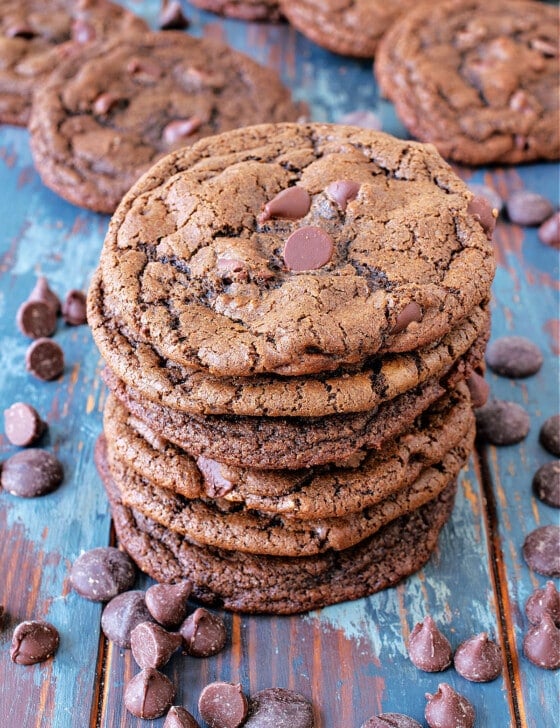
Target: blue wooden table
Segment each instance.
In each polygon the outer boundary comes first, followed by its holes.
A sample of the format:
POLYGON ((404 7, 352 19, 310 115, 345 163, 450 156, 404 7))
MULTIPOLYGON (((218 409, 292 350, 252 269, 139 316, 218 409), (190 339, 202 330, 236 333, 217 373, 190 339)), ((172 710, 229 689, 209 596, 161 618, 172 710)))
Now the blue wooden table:
MULTIPOLYGON (((542 370, 530 379, 513 381, 488 374, 493 396, 517 401, 531 413, 531 432, 520 446, 479 449, 461 476, 456 508, 427 567, 397 587, 374 596, 297 617, 276 618, 224 615, 231 637, 227 650, 205 661, 176 654, 165 670, 179 688, 176 701, 194 713, 201 687, 216 679, 241 682, 246 694, 274 685, 294 689, 314 700, 317 728, 358 728, 365 719, 380 712, 405 712, 423 724, 425 692, 436 692, 438 683, 446 681, 475 704, 478 728, 534 727, 553 728, 559 724, 558 675, 533 666, 522 654, 522 639, 527 627, 523 604, 534 589, 547 581, 528 569, 520 552, 525 535, 537 526, 558 523, 558 512, 533 498, 530 481, 539 466, 552 458, 537 442, 541 422, 559 410, 558 252, 538 242, 536 231, 500 221, 494 238, 498 267, 493 292, 493 337, 513 333, 533 339, 545 354, 542 370), (501 644, 504 655, 503 676, 489 684, 468 683, 452 669, 440 674, 421 673, 407 660, 405 644, 409 631, 427 614, 432 615, 453 645, 485 629, 501 644)), ((66 469, 63 487, 48 496, 28 500, 0 493, 0 602, 8 612, 0 633, 0 728, 71 728, 136 726, 144 723, 126 713, 122 704, 123 685, 137 670, 130 654, 105 642, 100 632, 100 605, 83 600, 68 588, 68 568, 82 551, 113 542, 106 498, 93 464, 92 449, 100 430, 105 391, 100 379, 101 363, 87 327, 59 326, 55 336, 67 355, 64 376, 55 382, 41 383, 26 372, 24 362, 28 341, 17 329, 14 316, 41 273, 61 297, 71 288, 86 289, 101 248, 108 218, 75 208, 44 188, 33 168, 26 130, 3 126, 0 139, 0 412, 17 400, 32 402, 51 426, 43 445, 57 455, 66 469), (62 642, 55 659, 32 667, 15 666, 8 657, 12 631, 18 621, 45 618, 59 628, 62 642)), ((221 38, 265 64, 277 68, 296 96, 309 102, 314 120, 337 121, 347 113, 363 109, 377 112, 384 130, 405 136, 391 105, 379 98, 369 63, 337 57, 313 45, 287 27, 225 21, 185 5, 194 34, 221 38)), ((468 181, 488 183, 504 197, 522 186, 543 194, 558 205, 558 165, 533 164, 520 167, 457 171, 468 181)), ((126 3, 155 27, 159 1, 133 2, 126 3)), ((0 461, 17 451, 0 433, 0 461)), ((163 719, 145 725, 162 726, 163 719)))

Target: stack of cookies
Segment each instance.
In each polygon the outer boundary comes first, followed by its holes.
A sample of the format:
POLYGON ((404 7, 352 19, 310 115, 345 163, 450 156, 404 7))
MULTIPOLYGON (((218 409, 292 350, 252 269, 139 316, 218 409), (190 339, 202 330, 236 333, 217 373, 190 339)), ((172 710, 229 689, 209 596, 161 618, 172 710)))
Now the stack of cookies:
POLYGON ((119 541, 145 571, 164 583, 190 578, 197 598, 243 612, 294 613, 372 594, 420 568, 428 559, 453 506, 457 475, 468 457, 474 438, 473 406, 485 400, 482 358, 489 331, 489 298, 494 269, 491 241, 494 218, 486 202, 473 196, 432 147, 357 128, 316 124, 270 124, 229 131, 164 157, 132 187, 113 216, 88 298, 89 323, 106 364, 105 378, 109 391, 96 459, 109 495, 119 541))

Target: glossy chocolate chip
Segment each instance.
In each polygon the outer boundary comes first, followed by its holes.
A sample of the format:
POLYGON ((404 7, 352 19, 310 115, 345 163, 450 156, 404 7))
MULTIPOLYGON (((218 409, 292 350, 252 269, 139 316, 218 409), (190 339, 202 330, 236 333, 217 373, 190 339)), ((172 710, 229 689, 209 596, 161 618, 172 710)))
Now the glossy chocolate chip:
POLYGON ((280 728, 285 725, 291 728, 313 728, 314 722, 312 705, 308 699, 296 692, 281 688, 269 688, 255 694, 249 699, 248 716, 243 728, 280 728))
POLYGON ((48 428, 47 423, 43 421, 37 411, 29 404, 22 402, 16 402, 4 411, 4 429, 7 439, 14 445, 21 447, 26 447, 38 441, 48 428))
POLYGON ((129 648, 132 630, 140 623, 153 620, 146 606, 143 591, 132 590, 122 593, 113 598, 104 609, 101 620, 102 630, 108 639, 122 647, 129 648))
POLYGON ((452 654, 450 643, 437 627, 433 619, 428 615, 421 623, 416 624, 410 634, 407 647, 408 653, 412 663, 421 670, 429 672, 438 672, 444 670, 451 664, 452 654))
POLYGON ((185 708, 178 706, 172 706, 169 711, 163 724, 163 728, 200 728, 199 724, 192 715, 185 708))
POLYGON ((490 639, 485 631, 461 643, 454 654, 454 665, 457 672, 463 677, 474 682, 488 682, 494 680, 502 673, 502 658, 500 646, 490 639))
POLYGON ((200 455, 197 459, 197 465, 204 478, 205 489, 208 495, 213 498, 226 496, 234 487, 234 483, 225 477, 222 472, 223 466, 218 462, 200 455))
POLYGON ((546 525, 538 528, 531 532, 525 539, 522 549, 523 556, 530 568, 539 573, 547 576, 560 577, 560 526, 554 525, 546 525))
POLYGON ((527 632, 523 641, 523 651, 526 657, 535 665, 546 669, 558 669, 560 666, 560 631, 553 621, 550 615, 545 613, 538 624, 531 627, 527 632))
POLYGON ((69 325, 81 325, 87 323, 87 300, 84 292, 76 289, 71 289, 66 296, 62 308, 62 316, 65 322, 69 325))
POLYGON ((415 720, 406 715, 394 713, 385 713, 377 716, 373 716, 364 723, 361 728, 422 728, 420 724, 415 720))
POLYGON ((13 662, 23 665, 29 665, 42 662, 51 657, 57 650, 59 646, 59 631, 51 624, 44 621, 26 621, 19 624, 14 631, 11 644, 10 655, 13 662))
POLYGON ((541 224, 553 214, 554 210, 552 205, 548 199, 540 194, 525 190, 519 190, 512 193, 507 200, 506 205, 508 215, 510 220, 517 224, 525 226, 536 226, 541 224))
POLYGON ((534 591, 528 599, 525 606, 525 612, 530 622, 535 625, 540 622, 545 613, 549 614, 556 626, 560 627, 560 594, 553 581, 547 581, 545 587, 534 591))
POLYGON ((541 224, 538 230, 538 239, 544 244, 556 248, 560 248, 560 211, 555 213, 541 224))
POLYGON ((488 239, 491 240, 496 224, 496 218, 498 213, 497 209, 495 213, 485 196, 476 196, 469 202, 467 210, 472 216, 479 221, 488 239))
POLYGON ((545 449, 560 458, 560 414, 556 414, 548 418, 542 425, 539 432, 539 441, 545 449))
POLYGON ((133 586, 136 575, 136 568, 128 555, 114 547, 98 547, 85 552, 76 559, 70 571, 70 582, 74 590, 83 597, 92 601, 109 601, 120 593, 127 591, 133 586))
POLYGON ((131 631, 131 650, 136 663, 142 668, 150 668, 158 669, 167 664, 173 654, 182 644, 181 634, 169 632, 159 625, 152 622, 142 622, 131 631))
POLYGON ((458 693, 448 684, 443 683, 438 686, 438 691, 433 695, 426 693, 427 704, 425 710, 425 718, 430 728, 473 728, 475 721, 475 712, 471 703, 463 696, 458 693))
POLYGON ((499 194, 492 188, 487 185, 476 183, 469 184, 469 188, 475 197, 484 198, 491 210, 496 209, 499 215, 503 208, 504 204, 503 200, 499 194))
POLYGON ((527 436, 530 428, 530 419, 528 413, 519 405, 511 401, 499 400, 492 400, 475 411, 478 437, 494 445, 501 446, 511 445, 519 442, 527 436))
POLYGON ((19 330, 26 336, 33 339, 38 339, 51 336, 56 330, 57 319, 55 311, 46 303, 42 301, 33 301, 27 300, 19 306, 16 316, 16 320, 19 330))
POLYGON ((211 728, 237 728, 243 724, 247 715, 248 703, 240 684, 235 684, 224 682, 214 682, 206 686, 201 692, 198 703, 198 708, 201 716, 211 728))
POLYGON ((18 452, 5 461, 0 472, 0 481, 3 488, 8 492, 17 496, 29 498, 45 495, 55 490, 61 483, 63 479, 63 469, 61 463, 50 453, 44 450, 34 448, 18 452))
POLYGON ((488 400, 490 389, 489 385, 483 376, 472 370, 466 381, 470 394, 472 407, 478 408, 484 405, 488 400))
POLYGON ((560 460, 555 460, 545 464, 538 469, 533 478, 532 485, 533 491, 537 498, 548 505, 556 508, 560 508, 560 460))
POLYGON ((200 657, 207 657, 218 653, 225 645, 227 637, 226 627, 223 621, 218 615, 214 614, 203 608, 198 608, 184 620, 179 631, 183 638, 184 651, 191 656, 200 657))
POLYGON ((124 694, 124 701, 127 711, 137 717, 150 720, 160 717, 165 714, 170 707, 175 696, 175 687, 166 676, 154 669, 148 668, 135 675, 127 684, 124 694))
POLYGON ((177 119, 170 122, 166 125, 163 131, 163 135, 165 142, 169 145, 174 145, 182 140, 186 139, 199 129, 203 122, 199 117, 194 116, 184 119, 177 119))
POLYGON ((512 378, 521 378, 533 375, 539 371, 543 362, 543 355, 538 346, 524 337, 518 336, 506 336, 494 340, 489 343, 486 353, 486 360, 489 367, 499 375, 512 378))
POLYGON ((166 2, 163 2, 159 14, 158 25, 161 30, 183 30, 188 28, 190 24, 183 12, 179 0, 170 0, 166 2))
POLYGON ((326 193, 329 198, 338 205, 341 210, 345 211, 347 207, 348 202, 354 200, 357 196, 361 187, 361 183, 350 180, 340 180, 330 183, 326 189, 326 193))
POLYGON ((284 218, 296 220, 304 217, 310 209, 311 199, 309 194, 305 188, 296 185, 283 190, 277 194, 274 198, 265 204, 262 212, 259 216, 258 220, 261 224, 272 218, 284 218))
POLYGON ((415 302, 410 302, 404 307, 398 315, 395 323, 391 331, 392 334, 397 334, 405 330, 412 322, 421 322, 423 317, 422 308, 415 302))
POLYGON ((26 367, 29 372, 42 381, 50 381, 59 377, 64 372, 64 354, 60 346, 55 342, 47 338, 40 338, 31 344, 26 353, 26 367))
POLYGON ((330 235, 319 227, 309 226, 294 231, 287 239, 284 247, 283 256, 287 269, 294 271, 302 271, 319 269, 330 261, 334 250, 334 244, 330 235))
POLYGON ((185 580, 175 584, 156 584, 148 588, 145 594, 145 600, 147 608, 154 619, 163 626, 169 628, 177 627, 182 623, 186 616, 188 607, 188 599, 192 591, 192 582, 185 580))

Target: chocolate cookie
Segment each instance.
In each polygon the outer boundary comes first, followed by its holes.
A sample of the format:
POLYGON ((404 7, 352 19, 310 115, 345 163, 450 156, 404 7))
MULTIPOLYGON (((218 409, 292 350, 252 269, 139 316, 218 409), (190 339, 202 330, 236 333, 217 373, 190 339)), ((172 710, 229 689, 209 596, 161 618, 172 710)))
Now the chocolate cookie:
POLYGON ((422 3, 396 22, 381 42, 376 59, 375 70, 382 92, 395 103, 397 113, 410 132, 420 139, 435 144, 444 157, 472 165, 492 163, 516 163, 539 159, 557 159, 560 155, 559 55, 558 51, 559 17, 557 8, 545 3, 525 0, 444 0, 433 4, 422 3))
POLYGON ((380 39, 393 23, 403 14, 416 5, 415 0, 394 0, 387 2, 380 0, 353 0, 341 3, 340 0, 280 0, 280 8, 291 24, 304 35, 319 45, 338 54, 356 57, 371 58, 375 55, 380 39))
POLYGON ((0 61, 2 68, 0 79, 0 122, 25 126, 28 122, 33 92, 44 84, 48 76, 60 63, 69 47, 62 45, 71 40, 81 44, 94 40, 100 41, 114 37, 126 37, 135 32, 144 32, 149 29, 144 21, 119 5, 107 0, 51 0, 47 3, 42 0, 3 0, 0 16, 0 61))
POLYGON ((191 4, 197 7, 228 17, 249 21, 279 21, 282 17, 279 6, 278 0, 192 0, 191 4))
POLYGON ((96 460, 111 502, 114 521, 120 542, 140 567, 158 581, 167 582, 179 581, 188 575, 194 584, 194 595, 203 602, 222 605, 234 611, 286 614, 301 612, 343 601, 367 596, 395 584, 424 565, 435 548, 440 530, 451 514, 456 488, 452 484, 436 499, 411 514, 398 519, 356 547, 342 551, 295 559, 230 552, 210 547, 202 547, 169 531, 123 505, 103 461, 103 440, 96 449, 96 460))
POLYGON ((70 202, 100 212, 113 212, 125 192, 155 161, 175 148, 191 144, 205 136, 236 127, 264 121, 294 121, 301 114, 301 108, 294 104, 275 73, 221 43, 192 37, 178 30, 122 36, 105 43, 73 47, 35 96, 30 124, 32 150, 36 166, 45 184, 70 202))
MULTIPOLYGON (((111 223, 101 256, 102 292, 106 313, 139 349, 149 344, 167 365, 199 370, 216 377, 246 377, 264 374, 297 376, 337 370, 340 366, 363 366, 372 355, 416 350, 442 338, 488 298, 494 270, 490 225, 464 184, 432 148, 355 127, 315 124, 283 124, 249 127, 202 140, 161 160, 130 190, 111 223)), ((104 323, 91 312, 94 338, 100 340, 104 323)), ((92 296, 99 297, 99 277, 92 296)))

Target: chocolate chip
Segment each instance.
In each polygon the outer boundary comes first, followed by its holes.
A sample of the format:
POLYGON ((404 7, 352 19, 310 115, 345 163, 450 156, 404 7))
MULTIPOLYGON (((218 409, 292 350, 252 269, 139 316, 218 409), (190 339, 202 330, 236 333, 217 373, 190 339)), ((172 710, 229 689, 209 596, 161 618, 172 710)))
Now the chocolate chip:
POLYGON ((376 131, 382 130, 382 122, 379 115, 369 110, 359 109, 348 113, 339 118, 337 123, 345 125, 355 126, 376 131))
POLYGON ((124 701, 127 711, 137 717, 150 720, 160 717, 166 713, 172 703, 175 696, 175 687, 166 676, 154 669, 148 668, 140 672, 129 681, 124 691, 124 701))
POLYGON ((271 218, 301 219, 307 214, 310 208, 311 200, 310 196, 306 189, 296 185, 283 190, 276 195, 273 199, 266 203, 261 214, 258 218, 259 223, 263 223, 271 218))
POLYGON ((194 116, 186 119, 177 119, 170 122, 166 125, 163 131, 163 138, 168 145, 173 145, 187 138, 199 129, 203 122, 199 117, 194 116))
POLYGON ((161 30, 183 30, 189 27, 190 23, 183 13, 180 2, 176 0, 171 0, 168 2, 163 2, 160 12, 158 25, 161 30))
POLYGON ((536 226, 542 223, 553 214, 554 210, 552 205, 548 199, 541 195, 527 190, 519 190, 512 193, 506 202, 507 212, 510 220, 514 223, 525 226, 536 226))
POLYGON ((553 507, 560 508, 560 460, 556 460, 547 463, 538 469, 533 478, 532 487, 536 497, 548 505, 553 507))
POLYGON ((560 526, 554 525, 546 525, 538 528, 528 534, 524 541, 522 552, 525 560, 531 569, 546 576, 552 576, 556 577, 560 576, 560 526))
POLYGON ((555 213, 541 224, 538 230, 538 239, 544 244, 556 248, 560 248, 560 211, 555 213))
POLYGON ((483 376, 472 370, 466 381, 470 394, 472 407, 477 408, 481 407, 487 402, 490 390, 489 385, 483 376))
POLYGON ((491 240, 496 225, 497 209, 495 215, 493 209, 486 198, 482 196, 474 196, 467 206, 467 212, 477 219, 481 225, 488 239, 491 240))
POLYGON ((526 657, 535 665, 547 669, 556 669, 560 667, 560 631, 553 621, 550 615, 545 613, 538 624, 531 627, 526 634, 523 641, 523 650, 526 657))
POLYGON ((349 201, 356 199, 357 196, 361 187, 361 183, 349 180, 339 180, 329 184, 325 191, 327 195, 332 201, 336 203, 341 210, 345 211, 349 201))
POLYGON ((33 301, 27 300, 21 304, 17 311, 16 318, 17 326, 24 335, 30 338, 35 339, 51 336, 56 329, 56 314, 48 304, 42 301, 33 301))
POLYGON ((95 40, 96 36, 95 28, 89 23, 82 19, 75 19, 72 24, 72 40, 78 43, 86 43, 95 40))
POLYGON ((48 659, 57 651, 59 644, 59 632, 53 625, 47 622, 39 620, 35 621, 25 621, 19 624, 14 631, 11 646, 10 655, 13 662, 23 665, 29 665, 42 662, 48 659))
POLYGON ((62 306, 62 315, 66 323, 70 325, 81 325, 87 323, 87 302, 86 295, 81 290, 72 289, 67 294, 64 302, 62 306))
POLYGON ((152 622, 142 622, 133 629, 130 637, 132 654, 138 665, 142 668, 153 668, 158 669, 167 664, 173 654, 182 645, 182 638, 180 634, 169 632, 159 625, 152 622))
POLYGON ((61 483, 63 479, 63 469, 61 463, 50 453, 41 449, 28 449, 14 454, 3 463, 0 473, 1 486, 10 493, 17 496, 30 498, 45 495, 55 490, 61 483))
POLYGON ((109 601, 120 593, 129 590, 135 581, 136 571, 134 564, 128 555, 114 547, 98 547, 85 552, 79 556, 72 566, 70 573, 70 582, 74 590, 83 597, 92 601, 109 601))
POLYGON ((556 414, 548 418, 542 425, 539 432, 539 441, 545 449, 560 458, 560 414, 556 414))
POLYGON ((178 706, 172 706, 169 711, 162 728, 200 728, 199 724, 192 715, 185 708, 178 706))
POLYGON ((495 642, 490 640, 486 631, 472 637, 460 644, 455 653, 454 660, 454 667, 461 676, 473 682, 486 682, 494 680, 502 673, 502 660, 501 649, 495 642))
POLYGON ((38 413, 31 405, 21 402, 16 402, 4 411, 4 428, 7 439, 14 445, 22 447, 26 447, 38 441, 48 428, 47 423, 43 421, 38 413))
POLYGON ((543 356, 538 346, 524 337, 518 336, 506 336, 494 340, 487 346, 486 359, 489 367, 499 375, 514 378, 520 378, 530 376, 538 372, 543 364, 543 356))
POLYGON ((504 203, 500 195, 492 188, 483 184, 473 183, 469 184, 469 188, 475 197, 484 198, 488 204, 488 205, 491 210, 495 209, 500 214, 503 208, 504 203))
POLYGON ((111 92, 106 92, 99 95, 93 102, 93 112, 99 116, 104 116, 117 106, 121 100, 121 97, 111 92))
POLYGON ((452 652, 450 644, 446 637, 442 634, 431 617, 427 616, 421 623, 416 624, 410 634, 407 647, 411 662, 419 669, 429 672, 438 672, 444 670, 451 664, 452 652))
POLYGON ((519 405, 511 401, 499 400, 492 400, 482 407, 478 408, 475 412, 477 427, 477 434, 480 438, 498 446, 510 445, 522 441, 527 435, 530 428, 530 419, 528 413, 519 405))
POLYGON ((553 581, 547 581, 546 585, 544 589, 536 589, 527 600, 525 607, 525 612, 530 622, 535 625, 540 622, 545 613, 549 614, 556 626, 560 628, 560 595, 553 581))
POLYGON ((135 590, 122 593, 113 598, 104 609, 101 620, 102 629, 107 639, 125 648, 130 648, 130 636, 133 629, 142 622, 151 621, 151 616, 145 604, 144 592, 135 590))
POLYGON ((136 82, 150 84, 157 82, 156 81, 161 77, 163 72, 161 66, 148 58, 132 58, 127 65, 127 70, 136 82))
POLYGON ((227 634, 224 622, 220 617, 203 608, 198 608, 184 621, 179 630, 183 638, 184 651, 191 656, 204 657, 213 655, 222 650, 226 642, 227 634))
POLYGON ((46 278, 41 275, 37 280, 35 285, 28 298, 29 301, 41 301, 47 304, 54 310, 55 314, 59 313, 61 309, 61 303, 59 298, 50 287, 46 278))
POLYGON ((327 232, 318 227, 309 226, 298 229, 289 236, 284 247, 283 255, 286 266, 289 270, 298 271, 312 270, 317 269, 328 263, 332 257, 334 245, 332 238, 327 232))
POLYGON ((249 701, 248 716, 243 728, 280 728, 285 725, 294 728, 313 728, 314 722, 312 705, 308 699, 296 692, 281 688, 270 688, 261 691, 252 696, 249 701))
POLYGON ((361 728, 422 728, 418 722, 406 715, 393 713, 384 713, 369 719, 363 724, 361 728))
POLYGON ((227 479, 222 472, 222 465, 216 461, 202 456, 197 457, 197 465, 204 478, 205 489, 208 495, 213 498, 222 497, 234 489, 234 483, 227 479))
POLYGON ((421 322, 423 317, 422 308, 415 302, 409 302, 402 310, 397 317, 395 324, 391 330, 391 334, 397 334, 403 331, 413 322, 421 322))
POLYGON ((64 372, 64 355, 60 346, 55 342, 47 338, 40 338, 31 344, 26 353, 26 366, 27 370, 39 379, 43 381, 50 381, 59 377, 64 372))
POLYGON ((188 605, 187 601, 192 591, 192 582, 185 580, 175 584, 156 584, 147 589, 145 596, 146 605, 153 618, 159 623, 165 627, 175 627, 181 624, 186 616, 188 605))
POLYGON ((242 725, 247 715, 248 706, 246 698, 242 691, 241 685, 224 682, 214 682, 206 686, 201 692, 198 703, 198 707, 201 717, 208 723, 210 728, 237 728, 242 725))
POLYGON ((443 683, 438 686, 437 694, 432 695, 426 692, 426 698, 428 702, 425 709, 425 718, 430 728, 473 728, 475 721, 475 712, 471 703, 463 696, 458 693, 448 684, 443 683))

